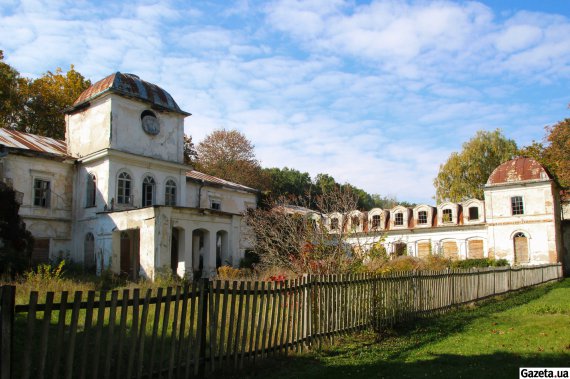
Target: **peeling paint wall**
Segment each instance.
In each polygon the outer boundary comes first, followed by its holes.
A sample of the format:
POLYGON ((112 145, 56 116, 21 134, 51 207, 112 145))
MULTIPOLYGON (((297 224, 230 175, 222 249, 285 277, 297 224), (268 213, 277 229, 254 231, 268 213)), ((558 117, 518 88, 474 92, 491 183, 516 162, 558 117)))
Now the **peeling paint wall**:
POLYGON ((31 157, 11 153, 3 158, 4 166, 4 177, 10 179, 15 190, 24 194, 19 212, 27 227, 31 231, 35 238, 50 238, 50 258, 65 257, 72 254, 71 245, 71 230, 74 170, 71 163, 37 157, 31 157), (45 207, 34 205, 34 183, 36 179, 50 182, 49 205, 45 207))
POLYGON ((112 95, 112 109, 113 115, 112 122, 113 128, 112 135, 111 148, 166 161, 179 163, 183 163, 184 116, 173 112, 161 112, 151 109, 147 103, 126 99, 116 95, 112 95), (141 115, 144 110, 150 110, 155 114, 160 126, 159 132, 156 136, 148 134, 142 129, 141 115))

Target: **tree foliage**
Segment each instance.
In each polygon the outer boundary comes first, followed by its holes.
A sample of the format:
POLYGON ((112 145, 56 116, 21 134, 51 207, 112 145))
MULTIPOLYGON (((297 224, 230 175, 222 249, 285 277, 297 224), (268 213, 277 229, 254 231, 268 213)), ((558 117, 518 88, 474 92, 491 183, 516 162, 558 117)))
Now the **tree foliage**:
POLYGON ((27 85, 26 79, 21 77, 18 71, 3 61, 4 58, 2 50, 0 50, 0 127, 15 129, 19 124, 21 111, 24 107, 25 101, 23 94, 27 85))
POLYGON ((21 273, 29 267, 33 245, 33 238, 30 232, 26 230, 25 225, 18 213, 20 206, 16 199, 16 192, 5 184, 0 182, 0 213, 0 274, 7 274, 11 276, 21 273))
POLYGON ((262 270, 267 269, 291 271, 297 274, 307 273, 324 274, 346 272, 360 260, 353 254, 346 240, 350 232, 345 228, 348 218, 343 219, 337 233, 329 233, 324 224, 320 222, 320 214, 336 212, 344 214, 356 209, 358 197, 348 186, 336 186, 313 199, 303 196, 294 199, 290 197, 277 199, 266 209, 259 208, 251 211, 245 217, 246 222, 251 229, 250 237, 255 252, 260 259, 259 268, 262 270), (314 202, 316 211, 308 211, 308 207, 314 202), (290 205, 295 205, 300 207, 292 210, 290 205))
POLYGON ((562 187, 570 187, 570 119, 566 119, 554 125, 545 127, 546 135, 542 143, 534 141, 532 144, 521 149, 521 154, 535 159, 545 166, 562 187))
POLYGON ((191 136, 184 135, 184 144, 183 148, 184 156, 184 163, 190 165, 196 162, 197 160, 198 154, 197 152, 191 136))
POLYGON ((460 202, 470 198, 483 199, 483 187, 493 170, 502 163, 515 157, 518 153, 517 146, 514 140, 508 139, 498 129, 494 131, 478 131, 472 139, 464 143, 461 152, 453 152, 445 163, 441 165, 437 176, 434 180, 434 185, 436 189, 436 198, 437 202, 449 201, 454 202, 460 202))
POLYGON ((73 104, 80 94, 92 84, 71 66, 65 74, 60 67, 53 72, 49 71, 37 79, 22 78, 17 70, 2 61, 3 56, 0 52, 0 105, 0 126, 63 140, 65 136, 65 119, 64 110, 73 104))
POLYGON ((267 178, 267 190, 273 195, 277 197, 282 196, 302 196, 312 191, 313 184, 309 173, 305 172, 301 172, 292 168, 284 167, 283 169, 277 168, 266 168, 262 170, 267 178))
POLYGON ((259 161, 255 158, 254 146, 245 136, 244 134, 236 130, 219 129, 214 131, 198 144, 196 149, 198 156, 196 167, 199 170, 214 176, 255 188, 259 188, 263 186, 263 175, 259 161))

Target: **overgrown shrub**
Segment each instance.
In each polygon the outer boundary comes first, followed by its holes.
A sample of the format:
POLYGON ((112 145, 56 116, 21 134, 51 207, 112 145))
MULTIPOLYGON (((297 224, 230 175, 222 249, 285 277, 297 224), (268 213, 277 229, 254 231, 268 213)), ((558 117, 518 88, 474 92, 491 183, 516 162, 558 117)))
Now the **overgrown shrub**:
POLYGON ((33 245, 34 240, 30 232, 26 230, 25 224, 22 220, 18 213, 20 206, 16 199, 16 192, 4 183, 0 182, 0 274, 8 274, 12 279, 30 267, 30 262, 33 245))
POLYGON ((475 268, 496 267, 509 266, 508 260, 502 259, 497 260, 489 258, 482 258, 480 259, 470 259, 454 261, 451 264, 451 268, 459 268, 464 269, 475 268))

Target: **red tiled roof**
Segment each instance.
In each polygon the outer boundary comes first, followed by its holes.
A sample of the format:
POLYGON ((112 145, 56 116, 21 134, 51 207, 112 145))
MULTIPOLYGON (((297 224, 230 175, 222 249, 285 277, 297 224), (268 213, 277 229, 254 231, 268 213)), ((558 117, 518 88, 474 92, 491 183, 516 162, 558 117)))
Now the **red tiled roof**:
POLYGON ((65 141, 57 140, 52 138, 36 135, 8 129, 0 128, 0 144, 8 147, 24 149, 40 152, 64 156, 67 156, 67 146, 65 141))
POLYGON ((74 103, 73 108, 76 108, 92 99, 97 97, 106 92, 110 91, 127 96, 136 98, 168 110, 186 115, 190 115, 189 113, 182 111, 169 93, 157 85, 141 80, 137 75, 125 73, 116 72, 97 82, 84 91, 74 103))
POLYGON ((492 173, 487 181, 487 185, 494 185, 513 182, 537 180, 548 180, 552 178, 542 165, 532 158, 521 157, 506 162, 497 167, 492 173))
POLYGON ((210 183, 242 190, 250 192, 258 192, 257 190, 237 183, 232 182, 216 177, 203 173, 194 170, 186 172, 186 177, 192 179, 200 181, 204 181, 210 183))

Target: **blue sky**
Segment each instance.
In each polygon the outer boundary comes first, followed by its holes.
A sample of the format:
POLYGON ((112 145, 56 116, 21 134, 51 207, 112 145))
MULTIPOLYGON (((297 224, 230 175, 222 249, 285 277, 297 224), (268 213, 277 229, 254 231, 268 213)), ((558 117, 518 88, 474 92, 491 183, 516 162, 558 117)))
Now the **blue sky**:
POLYGON ((256 153, 264 167, 292 167, 312 174, 329 173, 340 182, 349 182, 371 193, 396 196, 401 200, 433 204, 433 179, 442 163, 478 130, 500 129, 521 146, 543 138, 545 127, 570 116, 570 2, 566 1, 358 1, 327 0, 303 1, 196 1, 22 1, 0 0, 0 49, 4 50, 5 60, 27 76, 34 77, 60 66, 65 70, 71 65, 94 82, 116 71, 133 73, 170 91, 181 108, 194 114, 186 120, 185 129, 197 143, 216 128, 237 128, 256 145, 256 153))

